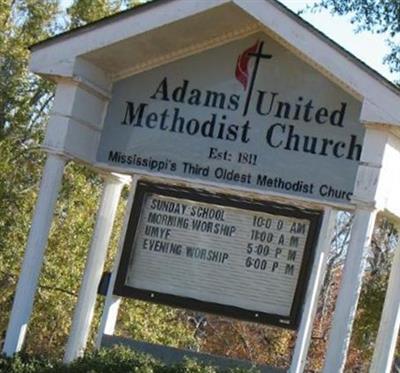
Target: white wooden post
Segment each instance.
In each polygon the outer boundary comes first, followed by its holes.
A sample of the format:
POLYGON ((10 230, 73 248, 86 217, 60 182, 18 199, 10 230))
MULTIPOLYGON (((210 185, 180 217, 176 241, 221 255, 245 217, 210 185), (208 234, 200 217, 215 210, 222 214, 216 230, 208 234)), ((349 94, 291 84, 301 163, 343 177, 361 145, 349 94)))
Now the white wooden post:
POLYGON ((372 210, 364 207, 358 207, 354 214, 354 220, 347 254, 345 262, 341 284, 337 301, 329 339, 326 358, 323 373, 339 373, 343 371, 345 365, 348 347, 350 342, 352 327, 358 303, 359 296, 361 288, 365 259, 365 253, 370 243, 376 216, 376 210, 372 210))
POLYGON ((54 209, 61 183, 66 160, 64 157, 49 152, 46 162, 41 182, 41 184, 30 231, 21 271, 16 291, 6 335, 5 343, 2 352, 9 356, 21 350, 25 338, 27 327, 32 310, 35 295, 39 277, 44 257, 45 250, 52 221, 54 209))
POLYGON ((113 294, 113 290, 114 286, 119 263, 122 252, 123 246, 131 210, 134 198, 138 177, 134 175, 131 185, 131 189, 125 212, 124 221, 118 246, 118 251, 115 259, 106 297, 105 302, 96 340, 96 347, 98 350, 101 346, 101 342, 103 334, 112 335, 114 334, 115 327, 117 319, 119 307, 121 301, 120 297, 113 294))
POLYGON ((391 370, 399 331, 400 321, 400 293, 399 289, 400 281, 400 247, 397 247, 395 253, 392 264, 390 276, 383 309, 381 319, 371 366, 370 373, 389 373, 391 370))
POLYGON ((64 362, 69 363, 82 355, 86 346, 95 307, 98 286, 101 278, 115 216, 122 188, 126 182, 126 178, 111 174, 106 177, 100 205, 96 219, 96 223, 89 251, 85 269, 76 307, 74 313, 70 336, 69 337, 64 357, 64 362))
POLYGON ((313 323, 317 308, 319 294, 326 269, 327 259, 328 255, 337 213, 332 209, 327 207, 324 211, 323 221, 320 231, 316 253, 308 289, 302 317, 298 332, 290 369, 290 373, 299 373, 303 372, 306 363, 313 323))

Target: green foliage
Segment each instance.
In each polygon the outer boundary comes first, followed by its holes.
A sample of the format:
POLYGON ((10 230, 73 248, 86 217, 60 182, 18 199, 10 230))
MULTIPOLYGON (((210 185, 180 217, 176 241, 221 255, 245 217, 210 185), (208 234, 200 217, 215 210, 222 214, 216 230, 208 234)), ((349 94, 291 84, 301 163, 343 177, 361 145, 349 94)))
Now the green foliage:
POLYGON ((398 244, 399 240, 397 229, 386 219, 382 219, 377 222, 372 239, 370 251, 367 261, 367 271, 361 292, 352 338, 352 351, 356 350, 359 356, 359 360, 367 362, 371 359, 378 330, 390 272, 393 253, 398 244))
POLYGON ((71 28, 79 27, 116 13, 125 8, 130 8, 145 2, 149 0, 75 0, 67 12, 70 17, 70 24, 71 28))
MULTIPOLYGON (((28 73, 28 46, 61 31, 60 24, 72 28, 92 22, 140 2, 133 0, 75 0, 65 13, 61 13, 59 0, 0 0, 0 262, 0 332, 5 332, 36 198, 45 156, 38 146, 42 140, 54 89, 52 84, 28 73)), ((101 190, 101 179, 84 167, 71 162, 67 167, 54 218, 34 309, 27 336, 26 351, 61 357, 66 340, 92 233, 101 190)), ((238 323, 212 325, 214 334, 206 341, 199 340, 187 322, 184 312, 161 306, 126 300, 122 306, 118 323, 119 333, 125 336, 180 347, 202 347, 212 352, 247 358, 259 358, 274 364, 286 364, 293 339, 291 332, 261 328, 238 323)), ((152 360, 123 349, 114 349, 90 354, 67 367, 57 361, 20 355, 12 359, 0 359, 0 372, 104 372, 108 371, 173 372, 215 372, 213 368, 191 362, 172 368, 168 368, 152 360)), ((374 331, 377 327, 387 280, 390 250, 372 256, 369 265, 369 273, 361 297, 353 344, 367 356, 370 352, 374 331)), ((338 14, 352 14, 354 23, 362 30, 388 32, 393 36, 398 34, 400 25, 400 1, 344 0, 322 0, 319 6, 338 14)), ((106 268, 110 270, 117 243, 126 198, 126 194, 120 204, 106 268)), ((400 47, 392 43, 392 53, 386 59, 395 71, 400 71, 400 47)), ((98 323, 101 301, 95 312, 94 329, 98 323)), ((90 344, 94 343, 92 332, 90 344)))
POLYGON ((389 32, 392 37, 396 35, 400 30, 400 24, 399 20, 400 14, 400 1, 396 0, 321 0, 318 4, 318 8, 324 8, 330 10, 333 14, 344 15, 351 15, 352 22, 357 25, 360 32, 362 30, 375 31, 379 33, 389 32))
POLYGON ((314 10, 327 9, 333 14, 342 15, 350 15, 352 23, 357 26, 356 31, 369 31, 379 33, 387 33, 391 39, 387 41, 391 50, 384 60, 389 66, 393 72, 400 72, 400 47, 398 40, 394 42, 393 38, 398 37, 400 30, 400 0, 320 0, 311 8, 314 10))
POLYGON ((48 104, 52 97, 52 84, 40 79, 29 72, 27 66, 29 55, 28 47, 32 44, 48 37, 56 31, 55 18, 58 13, 58 0, 41 1, 29 0, 0 0, 0 140, 7 136, 18 136, 21 141, 28 141, 36 130, 45 123, 48 104))
MULTIPOLYGON (((28 68, 28 46, 59 31, 59 24, 75 26, 101 18, 132 4, 131 0, 117 1, 99 0, 93 1, 75 0, 67 12, 71 19, 63 19, 58 0, 0 0, 0 219, 0 333, 4 335, 30 226, 45 156, 39 147, 42 140, 54 89, 53 85, 29 73, 28 68)), ((29 352, 55 356, 62 355, 69 329, 91 238, 102 185, 101 179, 88 169, 71 162, 66 168, 61 191, 58 199, 34 306, 34 311, 29 325, 25 349, 29 352)), ((172 310, 151 305, 141 305, 142 312, 137 312, 130 306, 126 307, 120 322, 125 328, 128 337, 135 329, 142 330, 142 336, 151 340, 179 345, 192 344, 191 332, 172 310), (160 325, 169 320, 168 327, 156 331, 149 325, 160 325), (130 326, 130 322, 134 322, 136 326, 130 326)), ((126 191, 119 207, 106 267, 110 271, 118 239, 126 197, 126 191)), ((94 331, 99 319, 101 306, 96 306, 94 323, 89 345, 93 344, 94 331)))
POLYGON ((39 284, 39 290, 36 297, 35 307, 29 330, 27 342, 29 349, 38 353, 44 353, 52 350, 54 354, 62 352, 62 346, 66 341, 66 337, 69 332, 71 317, 83 271, 86 257, 94 225, 95 216, 99 200, 100 188, 100 181, 93 173, 89 172, 82 167, 71 163, 65 171, 63 183, 56 209, 43 268, 39 284))
POLYGON ((52 85, 30 74, 27 67, 29 52, 27 48, 32 43, 48 36, 54 31, 54 19, 58 9, 57 1, 38 2, 33 0, 0 0, 0 172, 1 176, 0 181, 0 283, 2 290, 0 297, 0 328, 4 331, 20 264, 19 259, 22 255, 29 226, 41 169, 43 165, 43 154, 38 150, 43 134, 43 125, 47 119, 47 107, 52 95, 52 85))
POLYGON ((12 297, 16 284, 27 235, 29 230, 32 212, 38 184, 43 159, 43 155, 34 146, 24 147, 19 138, 8 137, 0 141, 0 181, 0 285, 2 290, 0 294, 0 330, 5 331, 8 315, 11 307, 12 297))
POLYGON ((360 303, 358 313, 357 321, 354 328, 353 339, 355 343, 360 349, 366 357, 370 357, 372 353, 377 330, 378 330, 381 313, 385 296, 387 284, 387 276, 371 276, 368 274, 365 279, 366 284, 363 288, 360 297, 360 303))
POLYGON ((68 365, 64 365, 60 362, 56 360, 30 356, 25 354, 20 354, 12 358, 0 357, 0 372, 15 373, 45 373, 49 372, 60 373, 127 373, 131 372, 152 373, 207 373, 230 372, 234 373, 247 372, 258 372, 254 369, 231 369, 223 370, 201 364, 193 360, 186 360, 185 362, 171 366, 167 366, 160 362, 146 355, 138 353, 123 347, 116 347, 109 349, 105 349, 88 354, 68 365))
POLYGON ((187 323, 184 313, 166 306, 145 303, 140 301, 126 300, 120 310, 120 332, 135 339, 140 340, 177 347, 188 347, 197 349, 199 342, 187 323))
POLYGON ((68 14, 71 20, 71 28, 79 27, 91 22, 95 21, 106 16, 113 14, 120 10, 122 1, 94 0, 75 0, 72 5, 68 10, 68 14))

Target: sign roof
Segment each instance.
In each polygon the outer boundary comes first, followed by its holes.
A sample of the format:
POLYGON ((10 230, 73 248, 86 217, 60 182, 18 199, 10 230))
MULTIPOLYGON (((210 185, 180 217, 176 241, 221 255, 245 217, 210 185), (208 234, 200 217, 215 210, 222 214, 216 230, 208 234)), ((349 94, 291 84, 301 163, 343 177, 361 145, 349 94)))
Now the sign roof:
POLYGON ((149 3, 114 15, 77 29, 59 35, 32 46, 31 68, 33 72, 47 76, 55 80, 59 77, 72 77, 77 75, 74 69, 76 60, 82 60, 103 70, 114 81, 167 63, 260 31, 266 33, 358 99, 364 101, 360 121, 373 124, 378 123, 400 126, 399 90, 390 82, 346 51, 291 11, 275 0, 211 0, 203 1, 167 0, 157 0, 149 3))

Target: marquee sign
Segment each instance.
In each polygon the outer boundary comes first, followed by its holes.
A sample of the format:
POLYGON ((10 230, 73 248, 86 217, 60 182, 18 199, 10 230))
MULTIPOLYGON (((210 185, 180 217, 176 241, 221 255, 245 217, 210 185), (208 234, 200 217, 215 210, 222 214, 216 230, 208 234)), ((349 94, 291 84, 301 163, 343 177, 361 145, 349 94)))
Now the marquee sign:
POLYGON ((289 328, 296 328, 299 318, 299 312, 304 299, 316 241, 320 218, 319 212, 217 194, 213 194, 198 190, 143 183, 139 183, 131 213, 114 291, 117 295, 134 297, 139 299, 225 315, 247 320, 273 324, 289 328))
POLYGON ((115 83, 102 134, 97 159, 100 163, 124 172, 154 174, 272 192, 327 202, 349 203, 354 186, 356 173, 362 149, 364 131, 358 120, 361 104, 344 91, 264 34, 258 34, 130 77, 115 83))

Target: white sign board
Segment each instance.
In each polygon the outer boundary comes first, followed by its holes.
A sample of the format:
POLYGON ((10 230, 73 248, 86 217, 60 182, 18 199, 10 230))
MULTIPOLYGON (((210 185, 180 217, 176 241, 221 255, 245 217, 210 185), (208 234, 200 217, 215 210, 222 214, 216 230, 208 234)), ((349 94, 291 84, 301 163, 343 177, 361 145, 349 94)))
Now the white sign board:
POLYGON ((97 160, 100 164, 125 172, 153 174, 278 193, 326 202, 349 204, 362 148, 364 131, 359 122, 361 103, 273 40, 261 33, 162 66, 115 82, 101 137, 97 160))
POLYGON ((173 189, 151 185, 139 186, 126 238, 117 281, 116 294, 184 307, 220 313, 249 320, 271 323, 292 328, 296 326, 299 308, 303 300, 318 222, 319 214, 277 205, 269 206, 256 201, 242 200, 185 189, 173 189))

